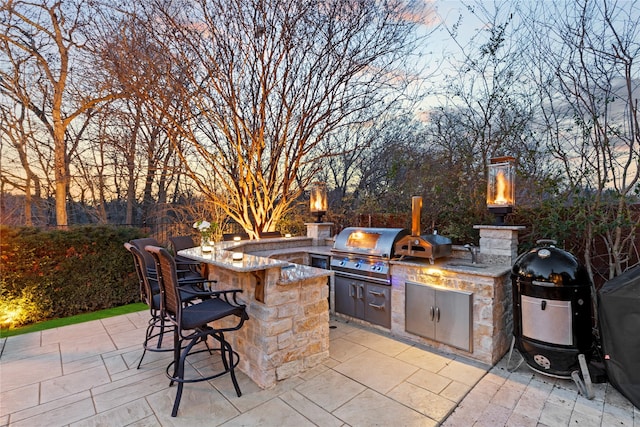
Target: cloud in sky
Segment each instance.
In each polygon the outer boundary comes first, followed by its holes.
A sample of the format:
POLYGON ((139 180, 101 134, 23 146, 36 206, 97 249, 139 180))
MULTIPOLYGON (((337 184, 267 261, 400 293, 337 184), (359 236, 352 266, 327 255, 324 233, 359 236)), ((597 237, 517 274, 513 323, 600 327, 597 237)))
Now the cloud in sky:
POLYGON ((423 25, 429 28, 434 28, 441 22, 440 18, 436 12, 436 0, 421 0, 417 1, 410 1, 406 10, 402 17, 405 21, 423 25))

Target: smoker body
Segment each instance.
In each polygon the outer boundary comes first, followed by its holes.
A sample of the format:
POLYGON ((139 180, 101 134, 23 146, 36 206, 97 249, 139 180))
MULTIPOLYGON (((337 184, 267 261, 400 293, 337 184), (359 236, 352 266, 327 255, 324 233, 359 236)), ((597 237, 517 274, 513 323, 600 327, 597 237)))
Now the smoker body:
POLYGON ((546 375, 570 379, 573 371, 579 370, 578 354, 583 354, 589 360, 593 341, 592 312, 592 285, 586 270, 571 253, 552 246, 547 246, 534 249, 521 255, 514 263, 511 274, 513 292, 514 330, 515 345, 531 368, 546 375))

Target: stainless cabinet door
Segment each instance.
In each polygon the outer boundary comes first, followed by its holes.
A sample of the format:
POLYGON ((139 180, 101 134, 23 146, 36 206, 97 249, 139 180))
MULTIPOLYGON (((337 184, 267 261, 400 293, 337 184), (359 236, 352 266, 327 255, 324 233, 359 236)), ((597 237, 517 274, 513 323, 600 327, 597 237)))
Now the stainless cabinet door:
POLYGON ((365 311, 364 316, 365 320, 371 323, 379 325, 387 328, 391 328, 391 287, 387 285, 380 285, 367 283, 365 288, 366 292, 366 299, 364 309, 365 311))
POLYGON ((439 289, 436 292, 436 311, 435 315, 436 329, 435 339, 439 341, 467 351, 472 351, 472 342, 471 338, 472 324, 472 294, 467 292, 439 289))
POLYGON ((435 291, 432 287, 422 284, 406 282, 405 287, 405 331, 431 339, 435 338, 435 312, 436 308, 435 299, 435 291))
POLYGON ((335 300, 335 311, 350 316, 355 316, 355 293, 354 288, 355 284, 354 280, 336 275, 334 280, 335 300))

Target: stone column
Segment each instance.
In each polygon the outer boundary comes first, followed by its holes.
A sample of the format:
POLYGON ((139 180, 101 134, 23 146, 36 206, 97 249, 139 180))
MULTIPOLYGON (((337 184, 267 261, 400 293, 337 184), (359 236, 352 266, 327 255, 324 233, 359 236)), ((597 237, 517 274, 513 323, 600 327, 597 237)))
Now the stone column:
POLYGON ((501 226, 493 225, 475 225, 474 229, 480 229, 480 245, 479 262, 489 264, 503 264, 512 265, 518 255, 518 232, 525 229, 525 226, 515 226, 505 225, 501 226))
POLYGON ((319 223, 316 222, 312 223, 304 223, 307 228, 307 237, 313 238, 313 246, 324 246, 325 239, 330 238, 332 229, 333 223, 327 222, 319 223))

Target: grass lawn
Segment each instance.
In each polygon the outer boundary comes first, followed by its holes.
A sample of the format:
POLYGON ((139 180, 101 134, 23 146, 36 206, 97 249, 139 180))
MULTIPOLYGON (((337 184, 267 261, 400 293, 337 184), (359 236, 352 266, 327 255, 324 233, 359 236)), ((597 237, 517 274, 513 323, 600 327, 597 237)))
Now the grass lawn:
POLYGON ((27 333, 45 330, 79 323, 106 318, 129 313, 140 311, 148 309, 147 305, 143 303, 136 303, 127 305, 98 311, 90 313, 86 313, 69 317, 50 320, 18 328, 10 329, 0 329, 0 338, 8 337, 27 333))

